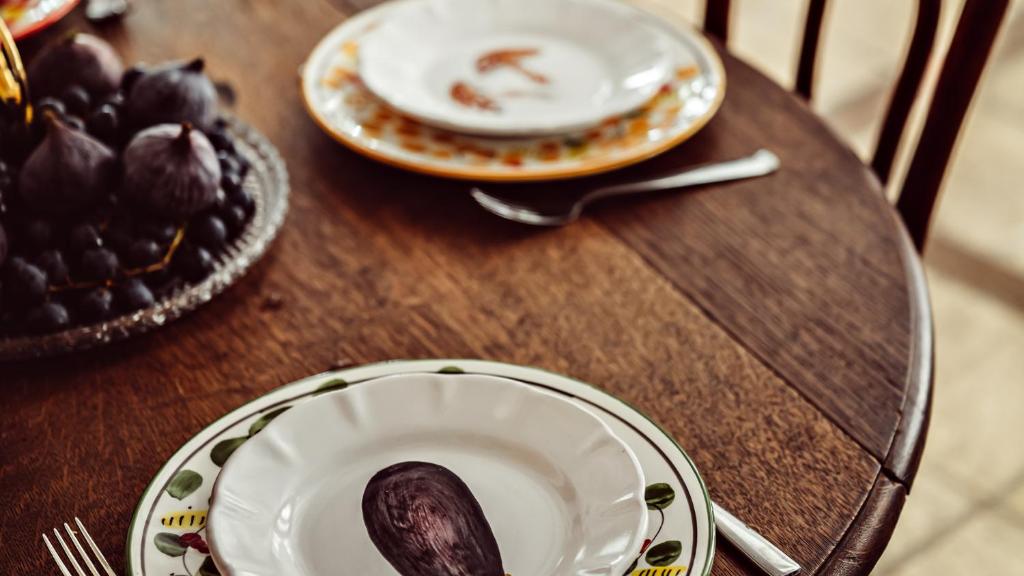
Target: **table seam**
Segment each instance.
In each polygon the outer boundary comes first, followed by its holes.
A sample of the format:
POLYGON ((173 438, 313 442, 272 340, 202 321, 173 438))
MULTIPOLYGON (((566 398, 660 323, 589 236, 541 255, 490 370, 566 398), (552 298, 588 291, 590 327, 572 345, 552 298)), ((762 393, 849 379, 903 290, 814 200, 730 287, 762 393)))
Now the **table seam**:
MULTIPOLYGON (((729 338, 754 358, 773 375, 778 378, 810 405, 834 427, 871 457, 873 461, 881 467, 884 463, 884 459, 875 453, 825 412, 811 397, 795 385, 764 357, 753 349, 733 330, 720 321, 715 313, 699 302, 684 288, 668 277, 661 273, 657 266, 645 255, 636 249, 624 238, 602 221, 594 221, 597 224, 640 259, 643 265, 669 284, 677 294, 683 297, 700 311, 709 320, 717 327, 721 329, 729 338)), ((889 449, 892 445, 892 436, 889 441, 889 449)), ((892 435, 895 436, 895 428, 892 435)))

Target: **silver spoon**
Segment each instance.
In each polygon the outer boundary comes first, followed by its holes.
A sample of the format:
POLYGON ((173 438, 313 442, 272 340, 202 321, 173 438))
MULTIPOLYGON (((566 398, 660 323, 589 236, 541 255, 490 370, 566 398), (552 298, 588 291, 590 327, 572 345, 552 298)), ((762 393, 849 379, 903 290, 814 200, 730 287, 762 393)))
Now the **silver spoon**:
POLYGON ((478 187, 471 188, 471 195, 484 209, 503 218, 521 223, 540 226, 562 226, 575 221, 587 205, 597 200, 610 197, 655 191, 675 189, 691 186, 755 177, 770 174, 780 166, 780 159, 769 150, 761 149, 748 157, 687 168, 674 174, 655 179, 603 187, 590 191, 575 202, 568 211, 553 213, 542 213, 533 208, 490 195, 478 187))

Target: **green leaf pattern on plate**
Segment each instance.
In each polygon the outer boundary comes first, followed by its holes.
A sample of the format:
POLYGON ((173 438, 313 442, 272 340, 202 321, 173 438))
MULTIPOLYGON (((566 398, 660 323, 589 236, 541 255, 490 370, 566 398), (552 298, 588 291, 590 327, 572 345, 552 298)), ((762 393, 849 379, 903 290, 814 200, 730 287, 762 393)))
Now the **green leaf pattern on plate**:
POLYGON ((669 540, 656 545, 650 548, 645 555, 645 559, 648 564, 652 566, 667 566, 679 558, 682 551, 682 545, 680 541, 676 540, 669 540))
POLYGON ((191 494, 201 486, 203 481, 202 476, 194 471, 186 469, 182 469, 175 476, 168 485, 166 489, 167 493, 178 500, 182 500, 191 494))
POLYGON ((183 556, 187 552, 187 547, 181 544, 179 538, 179 534, 167 533, 163 532, 155 535, 154 544, 159 551, 168 556, 175 557, 183 556))
POLYGON ((210 455, 212 461, 218 466, 222 467, 233 452, 250 438, 262 430, 275 418, 289 409, 292 406, 284 406, 275 409, 262 415, 254 421, 249 427, 247 436, 243 437, 228 438, 217 443, 213 448, 210 455))
POLYGON ((232 453, 248 439, 248 435, 247 437, 228 438, 217 443, 213 448, 210 455, 212 461, 218 466, 223 466, 232 453))
POLYGON ((660 517, 660 523, 653 536, 646 541, 637 558, 623 576, 660 576, 660 571, 656 568, 672 568, 672 576, 685 574, 689 568, 683 566, 668 566, 678 559, 682 551, 682 543, 677 540, 669 540, 650 546, 658 538, 665 523, 665 517, 664 510, 670 506, 675 501, 675 492, 671 485, 664 483, 654 483, 647 486, 645 490, 645 500, 649 510, 657 511, 660 517), (645 561, 648 566, 655 567, 653 572, 651 568, 636 570, 641 558, 645 561))
POLYGON ((286 406, 279 408, 265 414, 255 421, 252 424, 249 429, 249 436, 251 437, 259 432, 275 418, 290 408, 290 406, 286 406))
POLYGON ((334 378, 325 382, 315 389, 314 395, 317 395, 332 391, 346 388, 349 384, 346 380, 339 378, 334 378))
POLYGON ((657 483, 647 486, 645 492, 645 499, 649 510, 662 510, 668 507, 675 500, 675 492, 669 484, 665 483, 657 483))

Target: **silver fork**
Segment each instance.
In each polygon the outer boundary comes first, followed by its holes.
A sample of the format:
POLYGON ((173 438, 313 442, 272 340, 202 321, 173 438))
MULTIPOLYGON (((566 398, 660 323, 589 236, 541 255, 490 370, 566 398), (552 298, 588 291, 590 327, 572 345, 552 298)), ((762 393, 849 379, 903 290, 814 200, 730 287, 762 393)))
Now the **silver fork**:
POLYGON ((478 187, 471 188, 471 195, 485 210, 506 219, 526 224, 541 226, 562 226, 575 221, 580 215, 584 207, 594 201, 608 197, 671 189, 762 176, 774 172, 780 165, 780 159, 769 150, 762 149, 747 157, 688 168, 673 174, 654 179, 610 186, 594 189, 580 198, 566 211, 555 213, 543 213, 531 207, 490 195, 478 187))
MULTIPOLYGON (((73 575, 45 533, 42 536, 45 545, 64 576, 89 576, 83 569, 75 555, 65 541, 58 529, 54 527, 53 535, 63 550, 70 564, 76 570, 73 575)), ((79 533, 85 540, 93 555, 103 569, 106 576, 117 576, 80 520, 76 516, 74 520, 79 533)), ((66 522, 62 525, 78 553, 78 557, 83 561, 92 576, 102 576, 76 536, 76 532, 66 522)))

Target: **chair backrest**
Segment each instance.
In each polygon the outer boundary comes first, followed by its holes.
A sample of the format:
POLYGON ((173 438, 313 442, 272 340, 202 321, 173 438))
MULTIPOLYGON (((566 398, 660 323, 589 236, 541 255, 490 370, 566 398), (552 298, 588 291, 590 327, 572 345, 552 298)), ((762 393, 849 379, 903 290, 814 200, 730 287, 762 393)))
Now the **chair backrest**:
MULTIPOLYGON (((897 207, 918 250, 923 249, 931 216, 954 145, 1010 0, 965 0, 958 24, 942 65, 923 129, 899 194, 897 207)), ((912 107, 917 99, 934 45, 943 0, 918 0, 916 24, 904 64, 891 97, 871 164, 872 168, 882 182, 887 183, 912 107)), ((828 0, 809 0, 795 88, 798 93, 808 99, 812 97, 817 51, 828 0)), ((707 32, 725 44, 728 40, 730 0, 707 0, 704 27, 707 32)))

